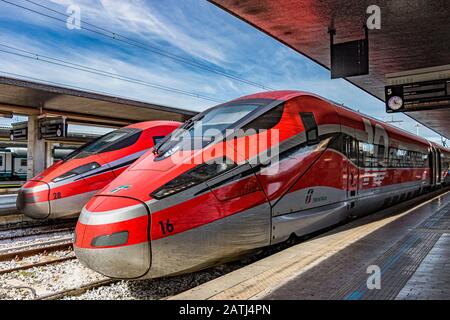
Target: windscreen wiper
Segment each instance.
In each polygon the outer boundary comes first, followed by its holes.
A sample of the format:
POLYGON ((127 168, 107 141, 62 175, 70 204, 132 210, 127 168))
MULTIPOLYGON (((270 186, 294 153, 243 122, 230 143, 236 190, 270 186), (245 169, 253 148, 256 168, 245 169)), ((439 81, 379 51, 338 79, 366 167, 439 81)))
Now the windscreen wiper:
MULTIPOLYGON (((187 120, 180 128, 176 129, 176 131, 175 132, 179 130, 187 130, 191 128, 195 123, 197 121, 202 119, 204 115, 200 116, 196 116, 187 120)), ((156 155, 159 155, 161 147, 165 144, 172 135, 173 134, 169 134, 160 141, 154 148, 152 152, 156 155)))

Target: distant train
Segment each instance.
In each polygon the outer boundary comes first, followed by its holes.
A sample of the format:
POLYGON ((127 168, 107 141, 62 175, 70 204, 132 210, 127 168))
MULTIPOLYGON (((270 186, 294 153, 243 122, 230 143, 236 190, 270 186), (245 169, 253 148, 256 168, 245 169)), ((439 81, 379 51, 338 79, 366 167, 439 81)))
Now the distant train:
POLYGON ((57 218, 73 216, 78 214, 86 202, 98 191, 122 173, 131 164, 148 151, 163 138, 177 128, 181 123, 173 121, 148 121, 127 126, 110 132, 77 149, 68 155, 25 183, 19 191, 16 204, 19 211, 32 218, 38 219, 57 218))
POLYGON ((152 153, 147 153, 90 200, 83 209, 77 224, 74 250, 79 260, 89 267, 107 276, 115 278, 152 278, 187 273, 206 268, 236 258, 253 250, 283 242, 294 236, 302 236, 331 226, 352 217, 361 216, 415 197, 429 190, 440 187, 447 182, 450 165, 450 150, 377 120, 337 105, 312 94, 294 91, 264 92, 245 97, 214 107, 195 116, 155 147, 152 153))
MULTIPOLYGON (((9 181, 26 180, 27 174, 27 148, 19 147, 10 147, 6 148, 0 148, 0 181, 9 181)), ((75 150, 75 148, 68 148, 60 147, 58 148, 54 148, 53 153, 53 157, 54 161, 58 161, 62 159, 67 155, 75 150)))

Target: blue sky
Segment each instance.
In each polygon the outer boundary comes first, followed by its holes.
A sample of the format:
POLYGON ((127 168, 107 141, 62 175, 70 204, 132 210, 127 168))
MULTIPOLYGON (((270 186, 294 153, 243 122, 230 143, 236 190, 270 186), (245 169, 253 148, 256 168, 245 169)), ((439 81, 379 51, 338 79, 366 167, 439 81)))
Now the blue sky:
MULTIPOLYGON (((385 121, 392 119, 384 111, 384 103, 343 80, 330 80, 330 72, 250 26, 203 0, 131 0, 127 1, 111 0, 7 0, 15 4, 29 8, 65 21, 66 17, 33 4, 35 2, 64 13, 71 4, 81 8, 81 19, 144 44, 179 57, 192 63, 181 63, 150 51, 84 30, 69 30, 63 22, 28 11, 0 0, 0 50, 18 52, 4 47, 4 45, 55 58, 150 83, 166 86, 225 101, 254 92, 262 91, 262 89, 192 66, 198 64, 277 89, 295 89, 313 92, 385 121)), ((211 101, 165 91, 116 79, 0 52, 0 75, 13 76, 12 74, 61 84, 159 104, 200 111, 217 104, 211 101)), ((395 114, 395 120, 404 120, 397 126, 415 133, 415 122, 402 114, 395 114)), ((440 136, 422 126, 418 129, 422 136, 440 143, 440 136)), ((82 27, 92 27, 82 23, 82 27)))

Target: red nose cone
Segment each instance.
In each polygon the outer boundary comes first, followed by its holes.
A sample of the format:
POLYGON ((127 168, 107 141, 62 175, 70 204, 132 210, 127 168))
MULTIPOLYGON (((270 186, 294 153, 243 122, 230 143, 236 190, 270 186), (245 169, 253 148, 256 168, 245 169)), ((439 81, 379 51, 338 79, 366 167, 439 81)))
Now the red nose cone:
POLYGON ((148 234, 149 226, 149 215, 145 204, 137 200, 121 197, 95 196, 82 211, 75 232, 76 236, 74 246, 75 252, 79 260, 93 270, 113 278, 138 278, 143 276, 149 271, 151 262, 150 245, 148 234))

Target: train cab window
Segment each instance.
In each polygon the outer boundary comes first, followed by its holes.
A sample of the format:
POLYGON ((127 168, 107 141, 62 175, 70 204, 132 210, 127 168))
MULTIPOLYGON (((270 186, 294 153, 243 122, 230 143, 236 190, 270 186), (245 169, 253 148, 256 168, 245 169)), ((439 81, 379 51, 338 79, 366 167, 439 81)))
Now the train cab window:
POLYGON ((307 142, 309 144, 314 144, 319 142, 318 128, 314 117, 313 113, 300 113, 300 116, 302 120, 305 130, 307 142))
POLYGON ((156 145, 165 137, 163 136, 153 136, 153 141, 154 145, 156 145))
POLYGON ((240 102, 224 104, 213 108, 197 115, 187 121, 179 128, 172 133, 167 140, 165 139, 158 147, 156 151, 158 155, 154 161, 159 161, 168 157, 168 150, 175 148, 186 150, 195 150, 199 148, 203 148, 215 141, 218 136, 224 136, 228 133, 227 130, 234 130, 241 121, 249 117, 259 108, 263 107, 265 104, 257 103, 247 103, 245 100, 240 102))
POLYGON ((66 161, 71 159, 82 158, 95 154, 123 149, 132 145, 138 140, 142 132, 142 130, 134 128, 124 128, 122 129, 118 129, 98 138, 91 142, 81 147, 68 155, 64 160, 66 161))

